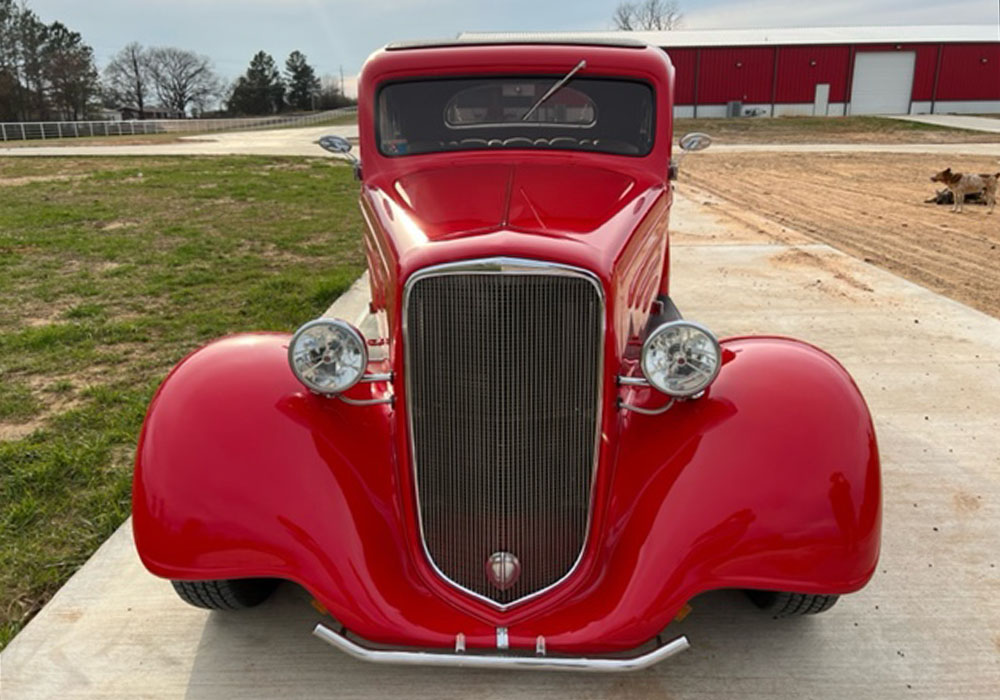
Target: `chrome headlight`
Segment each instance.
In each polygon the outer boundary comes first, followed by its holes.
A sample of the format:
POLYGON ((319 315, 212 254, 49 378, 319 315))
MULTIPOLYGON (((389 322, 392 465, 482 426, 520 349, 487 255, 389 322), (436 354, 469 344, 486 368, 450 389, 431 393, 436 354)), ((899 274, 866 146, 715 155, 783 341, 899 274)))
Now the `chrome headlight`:
POLYGON ((367 347, 363 337, 359 331, 345 321, 330 319, 319 319, 307 323, 297 330, 289 345, 289 363, 294 374, 308 388, 318 393, 329 395, 340 394, 353 386, 364 376, 368 362, 367 347))
POLYGON ((718 341, 712 333, 700 325, 686 321, 674 321, 662 325, 653 331, 643 346, 641 358, 642 373, 652 386, 662 392, 676 398, 685 398, 694 396, 705 390, 717 376, 721 365, 721 350, 718 341))

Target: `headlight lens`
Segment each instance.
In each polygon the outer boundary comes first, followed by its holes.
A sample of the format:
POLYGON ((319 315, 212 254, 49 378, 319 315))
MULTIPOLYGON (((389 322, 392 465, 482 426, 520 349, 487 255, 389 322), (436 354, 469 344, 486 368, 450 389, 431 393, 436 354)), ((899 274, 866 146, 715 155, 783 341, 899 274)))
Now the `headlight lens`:
POLYGON ((644 376, 657 390, 674 397, 681 398, 690 397, 700 393, 712 383, 718 374, 721 363, 721 351, 718 341, 712 333, 700 325, 686 321, 676 321, 660 325, 647 339, 642 350, 641 365, 644 376))
POLYGON ((361 333, 349 324, 341 320, 319 319, 305 324, 295 333, 289 346, 289 361, 293 372, 304 385, 315 392, 331 395, 342 393, 356 384, 364 374, 368 365, 367 346, 361 333))

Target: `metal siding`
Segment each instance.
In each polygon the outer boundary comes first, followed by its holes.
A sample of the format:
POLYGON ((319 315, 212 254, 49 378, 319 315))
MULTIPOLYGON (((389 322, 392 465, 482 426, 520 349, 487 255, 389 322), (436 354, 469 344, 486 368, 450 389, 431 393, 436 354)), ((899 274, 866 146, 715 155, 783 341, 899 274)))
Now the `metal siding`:
POLYGON ((934 79, 936 68, 939 44, 915 44, 909 45, 903 44, 904 50, 916 51, 916 60, 912 98, 913 101, 928 101, 932 99, 934 79))
POLYGON ((944 46, 936 101, 1000 100, 1000 44, 956 44, 944 46))
MULTIPOLYGON (((937 101, 1000 100, 1000 43, 957 43, 823 45, 778 47, 778 74, 775 102, 779 104, 808 104, 814 101, 816 83, 831 84, 830 103, 849 101, 853 63, 850 59, 850 52, 914 52, 916 56, 912 93, 912 101, 928 102, 934 99, 934 82, 939 47, 943 47, 937 101)), ((697 91, 699 104, 724 104, 732 99, 753 103, 771 103, 774 46, 766 47, 706 47, 701 49, 701 74, 697 91), (736 62, 742 62, 742 68, 736 68, 736 62)), ((695 104, 695 48, 666 48, 677 69, 676 105, 695 104)))
POLYGON ((696 54, 696 49, 669 49, 667 52, 676 70, 675 95, 675 103, 681 105, 694 104, 694 81, 696 54))
POLYGON ((830 102, 838 103, 845 101, 847 77, 845 72, 849 57, 850 48, 845 46, 810 46, 808 47, 782 47, 779 52, 776 102, 780 104, 799 103, 813 103, 815 94, 815 85, 824 83, 830 85, 830 102))
POLYGON ((750 103, 770 103, 774 61, 774 47, 761 47, 757 48, 715 48, 702 50, 700 71, 699 104, 724 104, 730 101, 739 100, 750 103))

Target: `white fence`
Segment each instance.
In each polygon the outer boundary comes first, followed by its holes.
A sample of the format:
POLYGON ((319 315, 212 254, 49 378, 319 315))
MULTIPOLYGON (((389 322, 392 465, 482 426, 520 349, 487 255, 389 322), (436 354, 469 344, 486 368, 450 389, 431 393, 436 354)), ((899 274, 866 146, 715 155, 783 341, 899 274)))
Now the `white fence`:
POLYGON ((218 131, 235 131, 296 126, 306 126, 327 121, 356 111, 356 106, 305 115, 253 118, 216 119, 98 121, 20 122, 0 123, 0 141, 43 140, 86 137, 122 136, 177 133, 204 133, 218 131))

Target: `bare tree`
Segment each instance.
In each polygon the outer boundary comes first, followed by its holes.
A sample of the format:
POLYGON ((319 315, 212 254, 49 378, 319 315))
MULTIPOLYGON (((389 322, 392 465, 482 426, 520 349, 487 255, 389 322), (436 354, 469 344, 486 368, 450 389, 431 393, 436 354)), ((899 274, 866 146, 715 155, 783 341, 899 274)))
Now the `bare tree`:
POLYGON ((118 106, 133 106, 138 109, 140 119, 145 119, 145 109, 151 88, 149 52, 138 43, 134 42, 129 44, 113 57, 104 72, 105 88, 107 95, 122 104, 118 106))
POLYGON ((321 79, 321 87, 318 96, 318 107, 322 110, 330 110, 352 105, 357 104, 357 101, 344 95, 342 91, 342 82, 340 78, 334 76, 326 75, 321 79))
POLYGON ((222 91, 221 81, 215 73, 210 58, 186 50, 170 47, 152 48, 148 53, 149 76, 157 97, 163 106, 180 113, 186 113, 189 107, 193 106, 203 109, 212 101, 218 99, 222 91))
POLYGON ((612 20, 616 29, 624 31, 633 31, 637 28, 634 26, 636 5, 634 3, 626 2, 621 2, 616 8, 613 15, 612 20))
POLYGON ((637 2, 621 2, 616 8, 612 17, 612 21, 617 29, 625 31, 650 30, 672 30, 680 27, 683 17, 679 4, 676 0, 641 0, 637 2))

